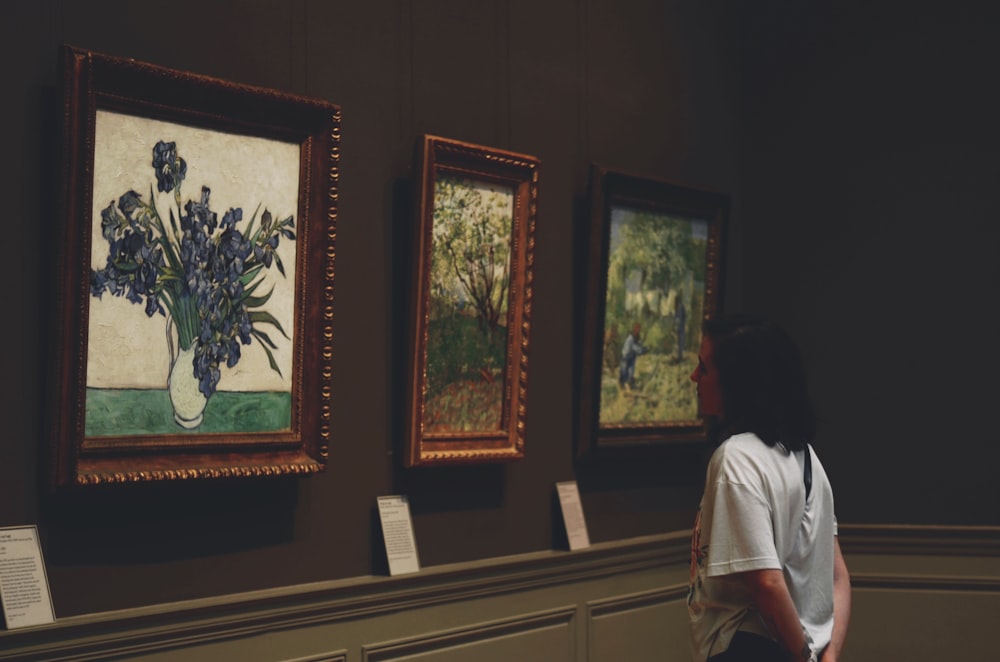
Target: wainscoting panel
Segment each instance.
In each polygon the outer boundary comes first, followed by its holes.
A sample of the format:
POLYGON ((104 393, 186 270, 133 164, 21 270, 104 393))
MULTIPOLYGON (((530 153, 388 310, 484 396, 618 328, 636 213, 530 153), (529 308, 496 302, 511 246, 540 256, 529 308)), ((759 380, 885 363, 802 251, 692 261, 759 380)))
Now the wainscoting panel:
POLYGON ((853 591, 853 610, 851 626, 843 660, 847 662, 864 662, 868 660, 898 660, 912 662, 940 662, 956 660, 999 660, 996 634, 1000 616, 1000 592, 858 588, 853 591))
POLYGON ((842 525, 840 529, 841 544, 852 577, 852 618, 843 662, 864 662, 868 660, 906 660, 910 662, 939 662, 943 660, 971 659, 998 660, 995 631, 1000 618, 1000 527, 968 526, 842 525))
POLYGON ((575 552, 553 550, 422 569, 419 573, 394 577, 364 577, 115 612, 60 619, 54 624, 0 634, 0 660, 140 660, 146 662, 197 662, 236 658, 242 662, 353 662, 415 660, 430 662, 510 660, 548 662, 584 662, 587 651, 582 622, 588 603, 678 584, 685 571, 689 533, 679 532, 597 544, 575 552))
POLYGON ((587 631, 588 660, 627 660, 631 662, 689 662, 690 652, 687 644, 686 585, 589 602, 588 607, 587 631))
MULTIPOLYGON (((689 531, 598 544, 577 552, 547 551, 429 568, 400 577, 364 577, 61 619, 54 624, 0 632, 0 660, 32 661, 137 660, 143 662, 213 662, 232 659, 244 662, 583 662, 688 662, 686 615, 689 531)), ((850 526, 840 526, 841 543, 853 581, 853 615, 843 662, 882 660, 929 662, 954 659, 996 659, 996 624, 1000 619, 1000 529, 992 527, 954 527, 850 526)))

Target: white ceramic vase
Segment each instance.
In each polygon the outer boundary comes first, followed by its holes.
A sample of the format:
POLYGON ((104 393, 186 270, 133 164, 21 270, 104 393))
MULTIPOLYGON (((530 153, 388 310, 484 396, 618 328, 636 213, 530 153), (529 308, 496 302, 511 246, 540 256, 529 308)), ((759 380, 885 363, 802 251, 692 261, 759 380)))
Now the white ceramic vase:
POLYGON ((202 423, 205 408, 207 404, 207 398, 199 389, 199 380, 194 376, 193 360, 197 343, 193 343, 189 349, 180 349, 177 356, 173 359, 168 379, 168 388, 170 400, 173 408, 175 422, 184 429, 195 429, 202 423))

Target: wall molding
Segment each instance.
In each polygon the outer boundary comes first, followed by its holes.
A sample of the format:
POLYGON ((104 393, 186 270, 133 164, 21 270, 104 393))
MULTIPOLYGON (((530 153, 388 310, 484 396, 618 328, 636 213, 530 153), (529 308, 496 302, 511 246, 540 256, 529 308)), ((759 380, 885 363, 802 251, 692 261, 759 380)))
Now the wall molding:
POLYGON ((347 651, 337 651, 336 653, 332 653, 285 660, 284 662, 347 662, 347 651))
POLYGON ((588 620, 605 615, 657 605, 668 603, 686 598, 688 591, 688 584, 677 584, 641 592, 607 598, 587 601, 588 620))
POLYGON ((528 634, 542 629, 561 628, 565 630, 567 650, 572 652, 575 639, 575 629, 576 605, 571 605, 566 607, 520 615, 516 617, 474 624, 469 626, 396 641, 365 645, 362 650, 362 662, 382 662, 419 655, 455 647, 468 645, 495 639, 528 634))
POLYGON ((972 563, 975 557, 982 559, 994 559, 1000 556, 1000 526, 899 525, 846 524, 839 527, 841 545, 846 557, 867 557, 861 568, 850 568, 852 588, 860 589, 924 591, 1000 592, 1000 575, 984 574, 981 564, 972 563), (869 566, 872 559, 898 558, 896 563, 878 562, 878 566, 892 568, 890 572, 871 571, 863 566, 869 566), (913 557, 926 557, 928 561, 915 564, 913 557), (913 568, 908 572, 898 572, 899 567, 913 568))
MULTIPOLYGON (((627 576, 671 577, 675 580, 643 591, 608 597, 600 595, 585 596, 579 606, 592 615, 633 605, 683 601, 688 587, 682 582, 689 560, 689 531, 675 532, 595 544, 587 549, 570 552, 551 550, 426 568, 414 574, 395 577, 367 576, 64 618, 53 624, 0 633, 0 660, 90 660, 153 654, 317 626, 390 616, 406 610, 446 607, 462 601, 491 600, 533 591, 565 588, 627 576)), ((861 590, 951 591, 975 593, 1000 592, 1000 574, 993 559, 1000 557, 1000 526, 933 526, 846 524, 840 526, 840 539, 846 555, 860 562, 852 570, 852 586, 861 590)), ((324 657, 299 659, 338 659, 339 652, 324 657)), ((529 604, 528 614, 539 612, 529 604)))
POLYGON ((1000 593, 1000 577, 959 577, 930 575, 926 576, 914 576, 872 573, 851 573, 851 584, 854 589, 885 589, 919 591, 985 592, 995 592, 1000 593))
POLYGON ((596 544, 581 551, 545 551, 427 568, 413 574, 394 577, 368 576, 287 587, 59 619, 53 624, 0 633, 0 660, 96 660, 114 656, 134 655, 234 639, 267 632, 320 625, 350 619, 380 616, 405 610, 610 577, 687 563, 689 532, 675 532, 596 544))
POLYGON ((870 524, 843 524, 838 527, 842 549, 845 553, 874 554, 973 556, 1000 556, 1000 526, 956 526, 934 525, 870 524))

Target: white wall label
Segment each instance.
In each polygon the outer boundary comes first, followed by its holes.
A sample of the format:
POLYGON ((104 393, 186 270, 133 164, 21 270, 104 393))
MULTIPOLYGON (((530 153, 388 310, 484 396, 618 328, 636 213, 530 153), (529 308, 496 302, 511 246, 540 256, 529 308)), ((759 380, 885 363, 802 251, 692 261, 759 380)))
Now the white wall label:
POLYGON ((12 629, 55 622, 55 618, 36 526, 0 528, 0 596, 7 628, 12 629))
POLYGON ((556 484, 570 549, 575 550, 589 547, 590 543, 578 488, 576 481, 560 482, 556 484))
POLYGON ((390 575, 396 575, 416 572, 420 569, 407 496, 377 496, 379 512, 389 567, 390 575))

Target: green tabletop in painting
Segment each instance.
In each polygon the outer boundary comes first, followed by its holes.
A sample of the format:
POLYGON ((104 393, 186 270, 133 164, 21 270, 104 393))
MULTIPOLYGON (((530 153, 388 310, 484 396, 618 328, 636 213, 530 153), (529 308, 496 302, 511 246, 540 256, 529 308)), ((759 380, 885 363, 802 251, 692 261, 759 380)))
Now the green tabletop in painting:
POLYGON ((291 398, 290 393, 274 392, 237 392, 217 391, 210 397, 201 425, 191 430, 186 430, 176 424, 168 393, 165 389, 101 389, 87 388, 85 436, 89 437, 236 432, 272 432, 288 430, 290 426, 291 398))

